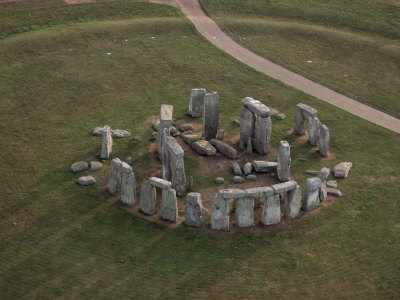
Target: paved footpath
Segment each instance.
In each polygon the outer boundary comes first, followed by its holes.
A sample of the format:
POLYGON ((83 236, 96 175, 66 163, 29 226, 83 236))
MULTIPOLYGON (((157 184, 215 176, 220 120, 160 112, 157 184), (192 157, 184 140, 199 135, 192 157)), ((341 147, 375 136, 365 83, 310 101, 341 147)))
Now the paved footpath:
POLYGON ((243 63, 267 75, 314 97, 334 105, 359 117, 386 128, 400 134, 400 120, 373 108, 356 101, 319 84, 273 63, 259 56, 235 42, 222 31, 214 21, 205 14, 197 0, 150 0, 151 2, 178 5, 187 18, 191 21, 202 35, 213 44, 225 52, 229 54, 243 63))

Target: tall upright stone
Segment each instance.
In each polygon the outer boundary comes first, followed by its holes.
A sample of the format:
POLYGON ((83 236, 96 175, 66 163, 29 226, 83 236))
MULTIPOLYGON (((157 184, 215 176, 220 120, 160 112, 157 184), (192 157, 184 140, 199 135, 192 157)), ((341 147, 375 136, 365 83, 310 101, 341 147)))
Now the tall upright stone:
POLYGON ((296 188, 296 189, 287 192, 285 202, 284 216, 289 219, 293 218, 297 216, 300 210, 301 206, 301 188, 298 184, 296 188))
POLYGON ((196 227, 200 227, 202 223, 201 215, 202 217, 201 209, 202 203, 201 194, 192 192, 187 194, 186 200, 185 211, 185 224, 189 226, 196 227))
POLYGON ((243 150, 247 147, 247 145, 249 138, 252 139, 254 133, 255 123, 255 115, 243 105, 242 106, 240 116, 240 138, 239 147, 242 151, 243 150))
POLYGON ((250 198, 238 198, 240 199, 236 199, 236 224, 237 226, 242 228, 244 227, 248 227, 254 225, 254 199, 250 198))
POLYGON ((256 118, 254 131, 254 135, 253 146, 256 152, 263 155, 268 153, 269 140, 270 140, 272 126, 271 125, 271 120, 269 116, 265 117, 257 116, 256 118))
POLYGON ((290 155, 290 146, 288 142, 286 141, 280 141, 278 156, 277 176, 280 181, 289 181, 290 171, 291 160, 290 155))
POLYGON ((155 208, 156 200, 156 188, 152 185, 151 185, 149 181, 144 181, 141 186, 140 195, 140 208, 142 212, 150 216, 154 214, 156 210, 155 208))
POLYGON ((318 118, 319 117, 308 117, 309 121, 308 126, 309 140, 310 144, 314 146, 317 145, 318 139, 319 129, 321 124, 318 118))
POLYGON ((274 196, 269 196, 264 199, 263 212, 262 210, 261 222, 265 225, 279 224, 281 218, 280 203, 279 195, 272 195, 274 196))
POLYGON ((167 137, 165 145, 166 145, 166 155, 168 155, 168 160, 169 164, 164 167, 169 169, 162 174, 170 174, 170 178, 163 178, 172 182, 172 188, 174 188, 178 196, 182 196, 185 192, 186 180, 184 165, 184 152, 182 148, 178 143, 173 137, 167 137))
POLYGON ((102 146, 100 156, 100 158, 104 159, 108 159, 109 158, 112 151, 112 147, 113 143, 112 139, 112 135, 110 126, 106 125, 103 127, 102 134, 102 146))
POLYGON ((211 229, 216 230, 229 230, 229 221, 230 215, 229 204, 228 200, 218 196, 218 194, 217 194, 212 198, 211 203, 211 215, 210 217, 211 229))
POLYGON ((299 135, 303 135, 305 131, 305 117, 301 108, 297 106, 296 107, 294 119, 294 134, 299 135))
POLYGON ((206 93, 206 90, 203 88, 196 88, 191 90, 189 102, 188 114, 192 117, 201 117, 203 116, 204 106, 204 101, 206 93))
POLYGON ((319 194, 320 189, 321 185, 321 179, 317 177, 307 178, 306 184, 304 189, 303 200, 302 208, 307 211, 315 209, 319 204, 320 203, 319 194))
POLYGON ((170 128, 172 125, 173 106, 171 105, 162 104, 160 111, 160 124, 158 128, 158 132, 156 142, 157 150, 159 154, 160 158, 161 162, 162 160, 162 150, 164 138, 165 134, 170 135, 170 128), (167 128, 167 131, 163 130, 167 128))
POLYGON ((121 188, 121 174, 120 176, 121 168, 120 170, 122 161, 118 158, 116 158, 111 161, 111 168, 109 180, 108 185, 108 189, 110 193, 114 195, 118 194, 121 188))
POLYGON ((172 222, 176 222, 178 214, 178 208, 176 195, 176 191, 171 188, 167 188, 169 189, 164 189, 162 190, 161 211, 161 217, 165 220, 171 221, 172 222))
POLYGON ((319 133, 317 142, 319 151, 322 156, 327 157, 328 155, 329 142, 330 140, 329 130, 326 125, 322 124, 321 124, 319 128, 319 133))
POLYGON ((136 191, 135 175, 134 173, 131 166, 124 162, 121 163, 122 177, 121 202, 125 203, 130 206, 137 204, 136 191))
POLYGON ((215 139, 217 135, 219 122, 219 97, 217 92, 212 92, 205 95, 204 103, 203 120, 203 128, 202 133, 204 137, 208 140, 215 139))

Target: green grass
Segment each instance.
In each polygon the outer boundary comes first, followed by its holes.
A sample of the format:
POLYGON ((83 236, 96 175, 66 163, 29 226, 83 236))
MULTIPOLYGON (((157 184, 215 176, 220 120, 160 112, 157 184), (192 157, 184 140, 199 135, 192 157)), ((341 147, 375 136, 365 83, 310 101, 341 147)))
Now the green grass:
MULTIPOLYGON (((48 29, 10 36, 0 41, 0 136, 1 199, 0 204, 0 293, 4 299, 35 298, 207 298, 253 297, 258 298, 396 298, 399 294, 399 272, 400 220, 398 211, 400 186, 398 180, 400 141, 399 136, 277 82, 241 64, 212 46, 199 36, 188 21, 174 13, 174 17, 151 18, 88 23, 48 29), (228 128, 228 134, 237 134, 231 120, 239 118, 241 98, 253 96, 287 114, 285 121, 273 121, 271 144, 277 146, 281 139, 287 139, 295 146, 292 150, 292 172, 303 187, 306 177, 301 171, 326 166, 331 167, 341 161, 353 161, 349 178, 338 182, 343 196, 319 213, 275 231, 266 229, 259 233, 215 233, 204 229, 190 230, 183 226, 173 229, 145 221, 126 213, 116 197, 111 197, 105 190, 109 168, 108 163, 95 175, 97 184, 89 187, 81 187, 76 184, 77 177, 68 170, 73 161, 97 159, 100 149, 100 138, 89 135, 92 129, 105 124, 130 131, 143 141, 138 143, 131 138, 115 140, 112 157, 132 156, 139 184, 145 173, 150 158, 146 152, 151 132, 145 121, 148 115, 157 115, 162 103, 174 104, 174 117, 185 117, 190 89, 200 86, 220 93, 221 128, 228 128), (293 127, 294 105, 300 101, 318 109, 320 118, 331 130, 331 150, 336 156, 334 160, 322 161, 305 145, 299 143, 286 133, 293 127), (371 185, 365 176, 382 179, 380 184, 371 185), (306 163, 297 162, 299 155, 309 158, 306 163)), ((196 183, 196 162, 187 161, 196 183)), ((147 8, 156 14, 158 7, 150 4, 147 8)), ((202 177, 198 183, 207 186, 202 177)), ((161 16, 165 7, 159 6, 161 16)))
POLYGON ((217 1, 202 0, 203 5, 227 33, 241 44, 255 52, 285 67, 357 100, 399 118, 400 114, 400 47, 398 40, 400 33, 400 8, 375 1, 354 2, 344 4, 343 1, 303 1, 302 5, 295 1, 282 1, 269 5, 262 1, 247 1, 239 3, 235 0, 217 1))

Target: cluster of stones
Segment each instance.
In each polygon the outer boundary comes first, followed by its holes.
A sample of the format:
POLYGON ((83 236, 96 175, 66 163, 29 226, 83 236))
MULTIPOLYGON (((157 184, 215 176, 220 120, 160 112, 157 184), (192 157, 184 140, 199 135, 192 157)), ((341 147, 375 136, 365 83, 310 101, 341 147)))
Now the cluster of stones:
MULTIPOLYGON (((90 162, 89 166, 85 161, 80 161, 73 163, 70 168, 70 170, 74 173, 79 173, 79 172, 87 170, 90 165, 90 170, 93 172, 100 170, 102 167, 102 163, 97 161, 90 161, 90 162)), ((92 176, 83 176, 78 178, 78 184, 83 186, 90 185, 94 184, 96 181, 94 177, 92 176)))
POLYGON ((294 134, 299 135, 303 135, 305 131, 305 118, 308 117, 308 123, 309 143, 314 146, 318 146, 318 150, 320 154, 326 157, 328 154, 328 148, 330 139, 329 130, 326 125, 322 124, 319 120, 317 116, 318 112, 313 108, 305 104, 300 103, 296 105, 294 121, 294 134))
POLYGON ((247 153, 251 154, 253 150, 263 155, 268 153, 268 148, 271 132, 271 120, 270 118, 271 110, 259 101, 249 97, 247 97, 242 100, 242 106, 240 116, 240 141, 239 146, 241 150, 247 149, 247 153))
POLYGON ((121 202, 122 202, 130 206, 137 204, 135 175, 131 166, 127 163, 122 161, 118 158, 114 158, 111 162, 111 167, 109 179, 108 184, 108 190, 112 195, 116 195, 121 191, 121 202))

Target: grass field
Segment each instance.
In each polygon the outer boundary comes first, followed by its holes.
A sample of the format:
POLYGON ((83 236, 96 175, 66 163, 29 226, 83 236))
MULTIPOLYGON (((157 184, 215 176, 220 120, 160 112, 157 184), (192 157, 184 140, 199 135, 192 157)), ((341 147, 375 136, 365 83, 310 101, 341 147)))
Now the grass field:
MULTIPOLYGON (((3 299, 38 298, 44 299, 63 298, 263 298, 397 298, 399 294, 400 263, 399 170, 400 136, 367 122, 262 75, 238 62, 206 42, 177 10, 162 6, 138 3, 129 16, 120 15, 117 21, 102 20, 53 27, 44 22, 45 29, 9 35, 0 41, 0 160, 2 197, 0 203, 0 294, 3 299), (253 233, 248 231, 227 233, 211 232, 205 229, 193 230, 184 227, 172 228, 152 223, 128 214, 120 204, 117 197, 111 197, 105 190, 109 169, 107 164, 96 176, 97 183, 89 188, 76 185, 77 176, 68 171, 73 161, 97 159, 100 149, 100 139, 89 134, 94 127, 106 125, 131 131, 141 142, 130 139, 115 140, 112 157, 132 156, 134 169, 140 185, 149 159, 147 152, 151 130, 145 119, 150 115, 157 115, 162 103, 174 104, 174 117, 185 118, 190 88, 201 87, 220 92, 221 127, 227 130, 228 137, 239 133, 232 120, 239 118, 240 100, 246 96, 253 96, 287 114, 285 121, 274 121, 271 145, 276 147, 281 139, 288 139, 292 145, 292 172, 303 187, 306 177, 302 173, 304 169, 317 169, 344 161, 354 162, 349 178, 338 182, 343 195, 330 206, 284 228, 253 233), (333 159, 324 161, 287 133, 293 126, 294 105, 299 102, 306 103, 318 109, 320 119, 330 128, 333 159), (308 162, 297 162, 299 156, 308 158, 308 162)), ((188 161, 186 173, 197 178, 197 164, 188 161)), ((89 5, 104 14, 102 3, 89 5)), ((201 186, 212 185, 212 169, 208 183, 203 177, 201 186)))
POLYGON ((216 1, 202 0, 203 7, 221 26, 224 30, 238 42, 262 56, 335 90, 396 117, 400 118, 400 46, 399 42, 400 32, 400 6, 380 1, 349 1, 337 0, 328 2, 324 1, 265 1, 255 0, 251 1, 221 0, 216 1))

